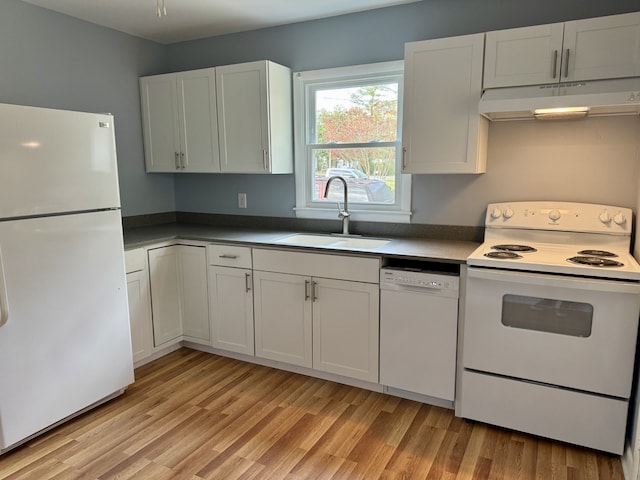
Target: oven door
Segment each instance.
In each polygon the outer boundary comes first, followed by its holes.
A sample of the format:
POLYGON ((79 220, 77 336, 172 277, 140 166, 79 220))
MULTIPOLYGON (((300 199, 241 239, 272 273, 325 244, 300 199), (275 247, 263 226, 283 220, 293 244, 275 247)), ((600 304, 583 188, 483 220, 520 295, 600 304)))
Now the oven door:
POLYGON ((640 305, 640 283, 469 267, 468 271, 465 304, 463 347, 463 366, 468 369, 624 398, 630 397, 640 305))

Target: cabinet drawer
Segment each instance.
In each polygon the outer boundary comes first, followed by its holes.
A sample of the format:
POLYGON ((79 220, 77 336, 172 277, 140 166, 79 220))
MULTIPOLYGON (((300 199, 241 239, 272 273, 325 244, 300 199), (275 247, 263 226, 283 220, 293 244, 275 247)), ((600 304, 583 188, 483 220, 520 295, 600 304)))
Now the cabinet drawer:
POLYGON ((253 249, 254 270, 259 270, 328 278, 371 283, 379 283, 379 271, 380 263, 378 258, 355 257, 342 255, 308 253, 265 249, 253 249))
POLYGON ((136 248, 138 249, 127 250, 124 252, 126 273, 130 273, 143 270, 145 269, 145 262, 146 254, 144 248, 136 248))
POLYGON ((238 246, 224 245, 207 245, 207 261, 209 265, 229 266, 231 267, 248 268, 252 268, 251 252, 251 248, 238 246))

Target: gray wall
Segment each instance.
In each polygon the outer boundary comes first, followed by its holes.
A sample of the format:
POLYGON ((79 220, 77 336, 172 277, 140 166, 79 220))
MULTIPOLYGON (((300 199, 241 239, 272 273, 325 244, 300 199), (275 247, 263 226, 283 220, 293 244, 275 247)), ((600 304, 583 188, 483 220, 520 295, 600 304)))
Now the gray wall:
POLYGON ((144 171, 144 160, 140 114, 138 76, 166 69, 167 59, 166 47, 15 0, 0 0, 0 102, 91 112, 108 112, 114 114, 122 209, 124 216, 175 210, 173 175, 147 175, 144 171))
MULTIPOLYGON (((262 59, 268 59, 290 66, 294 71, 401 59, 404 42, 505 28, 634 11, 640 11, 640 0, 562 0, 426 0, 418 3, 261 30, 163 46, 14 0, 0 0, 0 102, 99 112, 109 111, 115 115, 123 215, 128 216, 177 210, 199 212, 292 217, 295 198, 294 175, 270 176, 246 175, 183 175, 145 174, 139 101, 138 76, 262 59), (236 192, 248 192, 249 209, 240 210, 236 208, 236 192)), ((480 225, 485 203, 492 201, 543 198, 611 203, 634 207, 637 196, 638 119, 602 119, 572 125, 492 124, 490 135, 488 171, 485 175, 415 175, 413 191, 414 223, 429 224, 480 225), (595 134, 600 139, 596 149, 583 146, 592 141, 595 134), (622 153, 616 148, 619 143, 629 146, 622 153)))
MULTIPOLYGON (((637 140, 640 135, 640 120, 626 119, 589 120, 580 124, 491 124, 487 173, 483 175, 413 175, 412 223, 456 225, 483 225, 483 210, 489 202, 511 200, 550 199, 607 203, 635 208, 637 189, 637 140), (622 157, 617 156, 617 144, 631 144, 622 157), (590 148, 593 134, 599 136, 597 148, 590 148), (616 135, 616 129, 622 125, 621 133, 616 135)), ((527 0, 428 0, 418 3, 255 31, 174 44, 168 47, 170 69, 176 71, 262 59, 269 59, 288 66, 297 71, 402 59, 404 42, 640 10, 640 0, 619 0, 615 2, 596 0, 531 1, 527 0)), ((203 176, 176 176, 176 209, 181 211, 294 217, 295 189, 293 175, 266 177, 251 175, 227 177, 219 175, 203 176), (237 192, 247 192, 249 209, 241 210, 236 207, 237 192)))

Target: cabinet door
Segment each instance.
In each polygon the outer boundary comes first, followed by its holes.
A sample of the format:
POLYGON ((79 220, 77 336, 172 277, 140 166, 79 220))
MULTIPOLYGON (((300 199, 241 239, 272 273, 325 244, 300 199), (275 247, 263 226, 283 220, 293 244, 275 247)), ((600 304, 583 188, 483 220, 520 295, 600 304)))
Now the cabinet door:
POLYGON ((179 159, 176 159, 176 153, 180 153, 180 144, 178 120, 178 103, 176 87, 176 74, 167 74, 140 78, 144 141, 146 172, 174 172, 179 170, 179 159))
POLYGON ((313 365, 315 369, 372 382, 378 382, 379 307, 379 285, 362 283, 313 278, 313 365))
POLYGON ((312 306, 310 296, 310 278, 302 276, 259 271, 254 271, 255 344, 256 356, 269 359, 306 367, 312 367, 312 306))
POLYGON ((217 117, 215 81, 215 68, 208 68, 199 70, 177 73, 177 84, 181 148, 179 152, 181 156, 180 163, 181 171, 188 172, 219 172, 219 159, 217 117))
POLYGON ((148 254, 152 311, 154 338, 154 345, 157 347, 172 341, 179 341, 182 334, 182 320, 178 281, 179 275, 179 258, 177 245, 149 250, 148 254))
POLYGON ((149 291, 149 283, 146 269, 127 274, 127 287, 133 358, 134 363, 144 359, 152 354, 153 344, 153 330, 151 320, 151 301, 149 291))
POLYGON ((550 24, 488 32, 486 36, 486 41, 484 67, 484 88, 546 84, 558 82, 560 77, 563 35, 563 23, 550 24))
POLYGON ((215 68, 216 74, 221 171, 235 173, 267 173, 269 169, 269 150, 267 96, 267 70, 265 60, 215 68))
POLYGON ((218 266, 209 266, 208 270, 209 278, 209 302, 210 322, 212 333, 212 345, 217 348, 250 355, 254 355, 254 327, 252 277, 251 270, 218 266))
POLYGON ((488 121, 478 114, 478 104, 481 95, 483 62, 484 34, 471 35, 409 43, 405 45, 405 75, 403 135, 403 173, 480 173, 485 171, 488 121))
POLYGON ((640 74, 640 12, 574 21, 565 23, 564 34, 563 67, 569 67, 562 75, 562 81, 571 81, 612 78, 636 76, 640 74))
POLYGON ((177 246, 179 253, 179 288, 183 322, 183 333, 187 339, 203 343, 209 343, 210 335, 209 329, 207 275, 206 251, 203 247, 181 245, 177 246))

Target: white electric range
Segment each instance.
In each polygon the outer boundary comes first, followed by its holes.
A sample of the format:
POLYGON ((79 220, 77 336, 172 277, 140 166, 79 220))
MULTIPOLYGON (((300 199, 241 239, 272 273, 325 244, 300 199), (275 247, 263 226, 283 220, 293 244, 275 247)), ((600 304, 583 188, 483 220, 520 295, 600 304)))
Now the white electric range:
POLYGON ((456 411, 460 416, 618 454, 622 453, 633 374, 640 303, 640 267, 630 252, 632 224, 632 210, 625 208, 601 205, 561 202, 513 202, 488 205, 485 222, 485 242, 467 258, 465 297, 462 320, 462 361, 456 411))
POLYGON ((619 279, 640 280, 640 266, 629 251, 632 226, 632 211, 626 208, 580 203, 554 202, 513 202, 502 204, 490 204, 487 210, 484 243, 467 258, 467 265, 495 268, 619 279))

